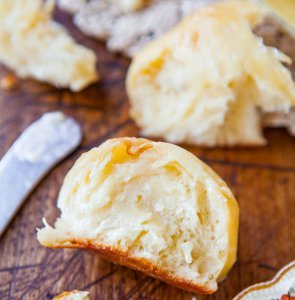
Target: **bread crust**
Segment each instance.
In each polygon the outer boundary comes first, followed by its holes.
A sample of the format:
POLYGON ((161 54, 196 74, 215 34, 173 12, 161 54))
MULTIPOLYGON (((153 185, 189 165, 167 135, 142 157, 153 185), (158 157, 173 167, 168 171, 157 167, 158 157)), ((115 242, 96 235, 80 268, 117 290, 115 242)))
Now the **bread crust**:
POLYGON ((69 296, 74 295, 72 294, 81 293, 77 290, 72 290, 74 291, 66 291, 59 295, 53 298, 53 300, 62 300, 69 296))
POLYGON ((152 263, 144 259, 133 256, 127 252, 119 249, 119 248, 107 246, 95 243, 91 241, 84 239, 70 239, 65 242, 65 244, 48 244, 47 246, 54 249, 63 248, 76 248, 89 250, 94 252, 104 259, 109 261, 115 263, 125 266, 144 273, 155 278, 184 290, 196 293, 203 294, 211 294, 215 292, 215 289, 211 289, 205 285, 199 285, 172 274, 163 269, 156 266, 152 263))
POLYGON ((65 292, 64 292, 61 294, 53 298, 53 300, 60 300, 67 296, 68 296, 72 293, 68 291, 67 291, 65 292))
MULTIPOLYGON (((170 261, 170 265, 163 265, 158 261, 133 251, 133 248, 121 247, 121 243, 113 243, 108 240, 104 240, 102 236, 103 232, 88 235, 88 233, 95 224, 90 225, 81 232, 76 232, 71 228, 71 224, 79 223, 77 215, 74 219, 67 219, 66 215, 60 217, 56 224, 56 228, 51 227, 44 219, 45 228, 38 231, 38 239, 43 246, 53 248, 77 248, 95 251, 102 257, 112 262, 126 266, 145 273, 168 283, 182 289, 197 293, 208 294, 214 293, 217 289, 217 282, 225 278, 226 275, 236 260, 239 209, 236 200, 223 180, 208 166, 198 159, 192 154, 179 147, 160 142, 158 143, 144 139, 130 138, 119 138, 113 139, 83 155, 72 170, 67 176, 59 197, 58 206, 63 212, 65 207, 70 208, 71 204, 67 202, 72 192, 76 193, 76 180, 80 184, 84 183, 84 176, 89 177, 89 172, 81 177, 78 176, 84 166, 99 159, 101 165, 104 160, 105 172, 110 177, 108 165, 111 160, 114 164, 119 164, 126 160, 137 159, 141 153, 151 151, 154 156, 159 157, 166 156, 167 161, 179 161, 182 171, 191 174, 199 174, 200 178, 205 178, 210 179, 206 186, 215 190, 217 194, 216 197, 223 200, 224 219, 228 220, 222 224, 223 228, 222 235, 226 236, 226 245, 222 248, 223 252, 222 267, 220 264, 220 269, 214 271, 214 278, 204 277, 199 279, 194 276, 187 276, 183 273, 177 272, 170 261), (113 157, 105 157, 110 151, 113 157)), ((74 211, 66 209, 72 215, 74 211)), ((123 214, 124 219, 129 215, 123 214)), ((197 180, 197 177, 193 176, 193 180, 197 180)), ((85 183, 90 184, 88 178, 85 183)), ((152 154, 148 152, 147 157, 152 154)), ((101 216, 102 220, 106 217, 101 216)), ((183 266, 180 262, 179 267, 183 266)))

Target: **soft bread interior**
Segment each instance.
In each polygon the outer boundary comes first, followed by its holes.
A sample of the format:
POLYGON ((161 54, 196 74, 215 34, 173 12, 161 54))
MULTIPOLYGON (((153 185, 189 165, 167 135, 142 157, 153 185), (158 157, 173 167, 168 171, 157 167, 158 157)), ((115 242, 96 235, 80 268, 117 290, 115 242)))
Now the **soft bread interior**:
POLYGON ((30 77, 45 82, 50 83, 58 87, 69 88, 74 91, 79 91, 98 79, 96 68, 96 57, 93 51, 83 46, 76 43, 71 37, 63 26, 52 20, 54 1, 30 0, 21 1, 15 0, 0 0, 0 62, 13 70, 21 77, 30 77))
POLYGON ((180 279, 185 282, 200 286, 199 290, 203 292, 214 292, 217 288, 217 281, 226 275, 236 258, 238 215, 237 204, 231 192, 220 178, 210 169, 189 152, 177 146, 161 142, 157 143, 142 139, 124 138, 111 140, 83 155, 68 174, 62 187, 58 201, 62 214, 53 228, 48 225, 37 233, 41 244, 51 247, 70 247, 73 240, 102 245, 125 252, 128 256, 138 258, 167 273, 171 277, 180 279))
POLYGON ((268 13, 262 6, 246 1, 225 1, 207 6, 188 17, 167 34, 145 47, 134 59, 129 70, 127 80, 127 88, 131 106, 131 114, 146 136, 161 136, 171 142, 181 142, 211 146, 220 145, 262 145, 266 142, 262 134, 260 123, 260 112, 285 112, 295 105, 295 85, 288 70, 282 63, 290 64, 290 59, 276 49, 264 45, 262 39, 253 34, 252 28, 259 24, 268 13))

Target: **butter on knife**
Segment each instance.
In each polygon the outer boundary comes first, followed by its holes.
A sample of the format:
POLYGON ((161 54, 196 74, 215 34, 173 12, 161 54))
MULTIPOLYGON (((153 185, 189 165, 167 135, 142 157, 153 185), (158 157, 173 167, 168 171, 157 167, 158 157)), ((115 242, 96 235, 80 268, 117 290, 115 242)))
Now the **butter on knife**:
POLYGON ((82 132, 80 126, 74 119, 67 117, 61 112, 51 112, 45 114, 39 119, 30 125, 19 137, 0 161, 0 237, 23 202, 45 175, 59 162, 75 150, 82 140, 82 132))

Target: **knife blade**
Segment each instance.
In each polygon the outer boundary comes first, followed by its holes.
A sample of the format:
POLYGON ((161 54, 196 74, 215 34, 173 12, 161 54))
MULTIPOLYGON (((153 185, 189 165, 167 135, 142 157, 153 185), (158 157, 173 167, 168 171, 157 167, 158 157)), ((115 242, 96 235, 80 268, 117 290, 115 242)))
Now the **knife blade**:
POLYGON ((30 125, 19 137, 0 161, 0 238, 3 233, 17 211, 27 197, 33 190, 44 176, 59 162, 75 150, 81 142, 82 138, 82 131, 80 125, 72 118, 67 117, 61 112, 51 112, 45 114, 39 119, 30 125))

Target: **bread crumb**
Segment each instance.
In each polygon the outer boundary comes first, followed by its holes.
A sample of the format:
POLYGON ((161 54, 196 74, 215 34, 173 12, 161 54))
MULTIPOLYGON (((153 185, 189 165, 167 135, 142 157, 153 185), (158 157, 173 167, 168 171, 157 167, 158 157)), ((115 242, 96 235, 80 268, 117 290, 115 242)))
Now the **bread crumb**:
POLYGON ((88 298, 89 292, 85 291, 79 291, 75 290, 73 291, 67 291, 53 298, 53 300, 89 300, 89 296, 88 298))
POLYGON ((2 90, 6 90, 9 91, 13 89, 14 87, 15 89, 16 83, 16 77, 12 74, 8 74, 10 75, 7 75, 1 79, 0 83, 0 87, 2 90))
POLYGON ((94 51, 79 44, 72 38, 65 27, 53 20, 54 1, 28 0, 20 7, 18 0, 0 0, 0 59, 1 63, 11 70, 20 78, 33 78, 42 82, 50 83, 58 88, 68 88, 74 92, 79 91, 98 80, 98 75, 96 69, 96 55, 94 51))

